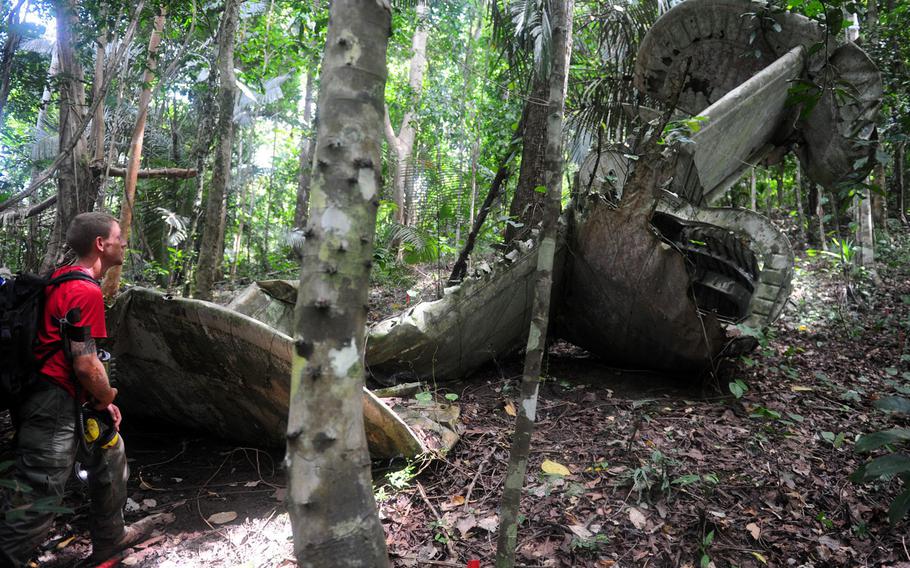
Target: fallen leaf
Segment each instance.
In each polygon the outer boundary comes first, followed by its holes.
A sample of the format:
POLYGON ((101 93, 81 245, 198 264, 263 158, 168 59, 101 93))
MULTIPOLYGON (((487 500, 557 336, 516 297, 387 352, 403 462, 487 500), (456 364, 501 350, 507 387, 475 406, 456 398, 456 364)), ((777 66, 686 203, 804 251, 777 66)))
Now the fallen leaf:
POLYGON ((796 392, 808 392, 813 390, 813 388, 811 387, 802 386, 798 385, 792 385, 791 387, 791 391, 796 392))
POLYGON ((246 482, 244 485, 244 487, 254 487, 258 486, 260 482, 257 480, 255 481, 246 482))
POLYGON ((141 507, 136 501, 128 497, 127 501, 125 505, 125 511, 132 512, 139 511, 141 507))
POLYGON ((638 509, 633 507, 629 509, 629 516, 630 520, 635 528, 641 530, 645 528, 647 521, 645 515, 638 509))
POLYGON ((59 542, 55 545, 56 550, 61 550, 65 548, 67 546, 74 541, 75 537, 76 536, 71 536, 59 542))
POLYGON ((506 402, 504 409, 506 413, 510 416, 515 417, 517 416, 517 412, 514 405, 510 402, 506 402))
POLYGON ((209 523, 214 524, 224 524, 235 520, 238 516, 236 512, 232 511, 222 512, 213 514, 207 519, 209 523))
POLYGON ((760 528, 757 524, 753 523, 746 524, 746 530, 751 534, 753 539, 758 540, 760 537, 761 532, 760 528))
POLYGON ((460 532, 462 538, 467 538, 469 531, 477 526, 477 521, 474 515, 472 514, 458 520, 455 524, 455 528, 460 532))
POLYGON ((593 533, 585 527, 581 525, 575 524, 568 526, 569 530, 577 536, 582 539, 589 539, 593 537, 593 533))
POLYGON ((565 466, 557 462, 546 460, 541 464, 541 468, 543 472, 548 474, 555 475, 567 476, 571 474, 570 470, 565 466))
POLYGON ((766 565, 768 564, 766 557, 760 553, 752 551, 751 554, 759 561, 763 564, 766 565))
POLYGON ((456 505, 463 505, 465 502, 465 497, 461 495, 456 495, 451 498, 451 502, 456 505))
POLYGON ((488 532, 492 533, 498 530, 499 521, 497 515, 493 515, 478 521, 477 526, 487 531, 488 532))

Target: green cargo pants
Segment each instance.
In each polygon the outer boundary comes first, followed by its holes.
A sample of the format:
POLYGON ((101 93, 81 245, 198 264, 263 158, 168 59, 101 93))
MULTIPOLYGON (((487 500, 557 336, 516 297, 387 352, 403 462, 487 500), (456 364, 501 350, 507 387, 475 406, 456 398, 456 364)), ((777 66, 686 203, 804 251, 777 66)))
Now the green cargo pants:
POLYGON ((27 511, 23 518, 8 519, 5 513, 12 508, 47 497, 51 497, 51 504, 59 506, 62 500, 66 483, 73 470, 77 456, 88 473, 89 494, 91 499, 89 528, 94 547, 109 545, 124 534, 123 508, 126 502, 126 486, 128 470, 122 438, 113 446, 107 449, 89 446, 88 454, 77 441, 74 401, 62 388, 51 387, 30 393, 18 408, 18 432, 17 437, 15 479, 33 489, 28 493, 6 493, 0 496, 0 567, 24 565, 47 536, 54 519, 54 512, 27 511))

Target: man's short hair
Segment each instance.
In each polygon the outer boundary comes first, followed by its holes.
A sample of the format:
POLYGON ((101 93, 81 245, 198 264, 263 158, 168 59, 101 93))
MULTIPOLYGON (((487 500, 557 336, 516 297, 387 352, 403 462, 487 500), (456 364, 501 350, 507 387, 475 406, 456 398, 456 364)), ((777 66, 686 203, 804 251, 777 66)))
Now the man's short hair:
POLYGON ((88 212, 77 215, 68 227, 66 234, 66 242, 75 253, 82 258, 91 252, 94 241, 98 237, 106 238, 110 235, 113 224, 119 222, 111 215, 104 212, 88 212))

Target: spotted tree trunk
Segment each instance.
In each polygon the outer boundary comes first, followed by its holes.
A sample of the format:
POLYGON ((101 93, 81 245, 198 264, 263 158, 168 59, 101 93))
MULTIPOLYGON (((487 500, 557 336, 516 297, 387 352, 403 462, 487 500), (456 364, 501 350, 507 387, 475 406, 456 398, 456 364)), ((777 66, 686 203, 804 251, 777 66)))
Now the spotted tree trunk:
POLYGON ((293 358, 287 440, 289 471, 288 509, 292 523, 295 553, 300 567, 379 567, 388 565, 384 534, 374 504, 360 393, 364 380, 363 356, 368 284, 379 195, 387 45, 391 30, 391 8, 388 1, 335 0, 331 7, 318 102, 318 122, 309 201, 309 221, 302 249, 302 272, 295 314, 295 352, 293 358))
POLYGON ((531 438, 534 428, 541 365, 548 332, 551 292, 553 284, 553 271, 562 188, 563 153, 562 134, 564 105, 571 48, 573 0, 551 2, 553 28, 552 32, 553 58, 549 80, 545 156, 546 208, 542 216, 543 220, 535 279, 535 293, 531 322, 528 336, 521 392, 522 402, 518 414, 510 455, 508 471, 504 486, 496 556, 496 568, 507 568, 514 565, 520 497, 526 473, 531 438))

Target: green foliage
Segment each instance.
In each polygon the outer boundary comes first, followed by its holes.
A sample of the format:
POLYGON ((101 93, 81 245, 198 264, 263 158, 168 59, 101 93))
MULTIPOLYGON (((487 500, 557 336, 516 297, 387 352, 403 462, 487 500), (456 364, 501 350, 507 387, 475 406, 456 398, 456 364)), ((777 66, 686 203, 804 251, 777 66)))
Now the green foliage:
POLYGON ((728 386, 731 393, 736 399, 740 399, 749 389, 747 384, 741 379, 736 379, 732 382, 730 382, 728 386))
MULTIPOLYGON (((862 435, 856 442, 855 451, 862 453, 870 453, 882 449, 886 452, 862 464, 849 478, 856 483, 865 483, 878 480, 886 483, 896 477, 903 481, 903 490, 892 502, 889 509, 889 520, 893 525, 905 517, 910 509, 910 443, 910 430, 903 428, 893 428, 862 435)), ((881 398, 876 404, 879 408, 899 414, 907 414, 910 407, 910 399, 896 396, 881 398)))

